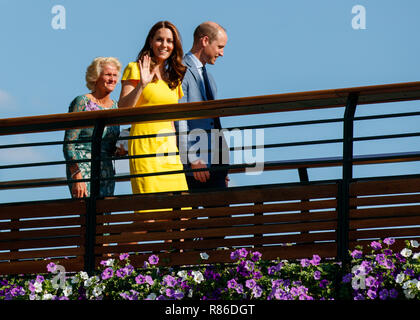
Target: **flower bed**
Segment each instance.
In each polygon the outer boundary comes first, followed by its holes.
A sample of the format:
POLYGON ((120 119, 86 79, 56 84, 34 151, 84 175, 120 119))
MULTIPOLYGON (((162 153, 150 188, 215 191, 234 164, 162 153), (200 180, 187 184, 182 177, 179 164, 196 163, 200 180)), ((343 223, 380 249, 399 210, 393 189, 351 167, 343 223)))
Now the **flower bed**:
MULTIPOLYGON (((170 300, 182 299, 205 300, 241 300, 245 299, 280 300, 333 300, 337 299, 352 300, 395 300, 420 299, 420 261, 419 244, 416 240, 406 241, 406 248, 397 253, 391 249, 395 239, 387 238, 382 241, 374 241, 370 244, 371 253, 363 255, 362 248, 358 248, 350 253, 352 259, 350 263, 345 265, 332 261, 324 261, 316 254, 312 258, 295 261, 279 260, 266 262, 258 251, 242 248, 235 251, 231 254, 232 263, 227 265, 217 264, 175 268, 159 268, 159 256, 151 255, 143 268, 135 269, 130 263, 130 255, 122 254, 116 259, 109 259, 101 262, 101 267, 95 275, 89 277, 84 271, 71 275, 58 272, 61 266, 51 262, 46 265, 48 273, 31 277, 2 277, 0 281, 0 299, 11 300, 100 300, 104 299, 121 300, 170 300)), ((208 257, 207 253, 201 253, 203 263, 208 257)))

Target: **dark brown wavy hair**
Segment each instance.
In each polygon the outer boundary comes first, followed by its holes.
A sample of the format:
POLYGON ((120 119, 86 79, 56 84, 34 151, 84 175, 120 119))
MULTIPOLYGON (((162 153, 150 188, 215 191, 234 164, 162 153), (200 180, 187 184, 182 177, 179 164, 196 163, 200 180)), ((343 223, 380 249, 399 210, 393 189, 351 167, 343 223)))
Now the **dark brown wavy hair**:
MULTIPOLYGON (((146 39, 143 47, 139 53, 138 52, 137 61, 141 60, 144 56, 144 55, 148 54, 152 59, 151 70, 156 64, 152 48, 151 49, 150 43, 154 36, 157 31, 162 28, 166 28, 171 30, 173 35, 174 47, 173 51, 171 55, 165 62, 165 70, 168 81, 168 86, 172 89, 176 88, 182 81, 184 77, 186 71, 186 67, 182 62, 183 56, 183 52, 180 34, 175 26, 171 22, 167 21, 159 21, 151 28, 146 39)), ((155 78, 153 81, 157 80, 155 78)))

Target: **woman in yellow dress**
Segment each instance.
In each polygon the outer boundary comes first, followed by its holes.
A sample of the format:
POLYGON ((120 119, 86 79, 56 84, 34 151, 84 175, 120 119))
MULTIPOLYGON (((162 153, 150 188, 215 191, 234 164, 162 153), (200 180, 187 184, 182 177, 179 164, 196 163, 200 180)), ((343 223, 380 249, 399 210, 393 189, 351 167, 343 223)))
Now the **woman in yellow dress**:
MULTIPOLYGON (((178 31, 174 25, 167 21, 160 21, 151 28, 147 37, 143 48, 139 53, 136 62, 130 62, 125 69, 121 81, 122 87, 119 102, 119 108, 138 107, 167 104, 176 104, 183 95, 181 84, 187 68, 182 63, 183 51, 178 31)), ((131 178, 131 183, 133 194, 189 190, 184 173, 176 174, 165 174, 131 178)), ((130 139, 128 145, 128 152, 130 156, 137 155, 164 154, 178 152, 175 135, 130 139)), ((178 154, 168 156, 155 156, 139 158, 130 158, 130 174, 135 175, 140 174, 184 170, 178 154)), ((170 133, 175 133, 173 121, 160 121, 158 122, 146 122, 134 123, 131 127, 130 136, 152 135, 170 133)))

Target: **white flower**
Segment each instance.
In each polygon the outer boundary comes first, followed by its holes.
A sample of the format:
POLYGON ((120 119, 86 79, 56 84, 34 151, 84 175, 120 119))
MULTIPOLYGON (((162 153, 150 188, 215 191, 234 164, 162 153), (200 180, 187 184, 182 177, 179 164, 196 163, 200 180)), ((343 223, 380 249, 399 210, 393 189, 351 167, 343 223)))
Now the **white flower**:
POLYGON ((53 295, 48 293, 47 293, 43 295, 42 300, 51 300, 53 299, 53 295))
POLYGON ((203 274, 199 271, 192 271, 192 275, 194 276, 194 281, 198 283, 201 283, 204 279, 204 278, 203 274))
POLYGON ((417 288, 420 292, 420 281, 418 281, 417 284, 417 288))
POLYGON ((84 286, 87 287, 88 287, 98 282, 99 278, 96 276, 92 276, 92 277, 85 280, 84 282, 84 286))
POLYGON ((146 299, 147 300, 155 300, 157 296, 156 295, 155 293, 152 293, 148 295, 146 299))
POLYGON ((193 290, 191 289, 189 289, 188 296, 190 298, 192 298, 193 294, 193 290))
POLYGON ((415 298, 415 295, 413 291, 409 289, 405 290, 404 289, 404 293, 407 299, 411 299, 415 298))
POLYGON ((115 259, 109 258, 111 259, 106 260, 106 261, 105 265, 109 267, 114 265, 115 259))
POLYGON ((403 273, 399 273, 401 274, 398 274, 395 280, 396 282, 401 284, 404 280, 405 277, 403 273))
POLYGON ((405 249, 401 250, 400 254, 405 257, 407 258, 411 256, 412 252, 412 250, 407 248, 403 248, 405 249))
POLYGON ((104 287, 102 286, 97 286, 93 289, 92 293, 94 297, 97 297, 101 295, 104 289, 104 287))
POLYGON ((81 278, 81 279, 85 280, 89 279, 89 277, 87 273, 88 272, 80 271, 79 274, 81 278))
POLYGON ((204 252, 200 253, 200 255, 201 259, 206 260, 210 257, 209 256, 206 252, 204 252))
POLYGON ((68 286, 64 288, 63 291, 64 296, 68 297, 69 296, 72 294, 72 287, 70 286, 68 286))
POLYGON ((187 271, 183 270, 182 270, 177 273, 178 277, 182 278, 182 280, 186 280, 188 273, 187 275, 187 271))
POLYGON ((411 240, 410 243, 412 247, 417 248, 419 247, 419 242, 416 240, 411 240))
POLYGON ((35 291, 37 293, 43 292, 42 291, 42 283, 36 282, 32 285, 34 285, 35 291))

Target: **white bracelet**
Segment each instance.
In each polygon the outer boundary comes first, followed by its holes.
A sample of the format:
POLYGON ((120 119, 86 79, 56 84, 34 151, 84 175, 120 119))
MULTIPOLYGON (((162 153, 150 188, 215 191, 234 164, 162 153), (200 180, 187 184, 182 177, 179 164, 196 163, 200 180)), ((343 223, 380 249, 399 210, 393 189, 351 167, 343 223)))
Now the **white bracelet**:
POLYGON ((73 178, 77 173, 81 172, 80 169, 76 171, 71 175, 72 180, 73 178))

